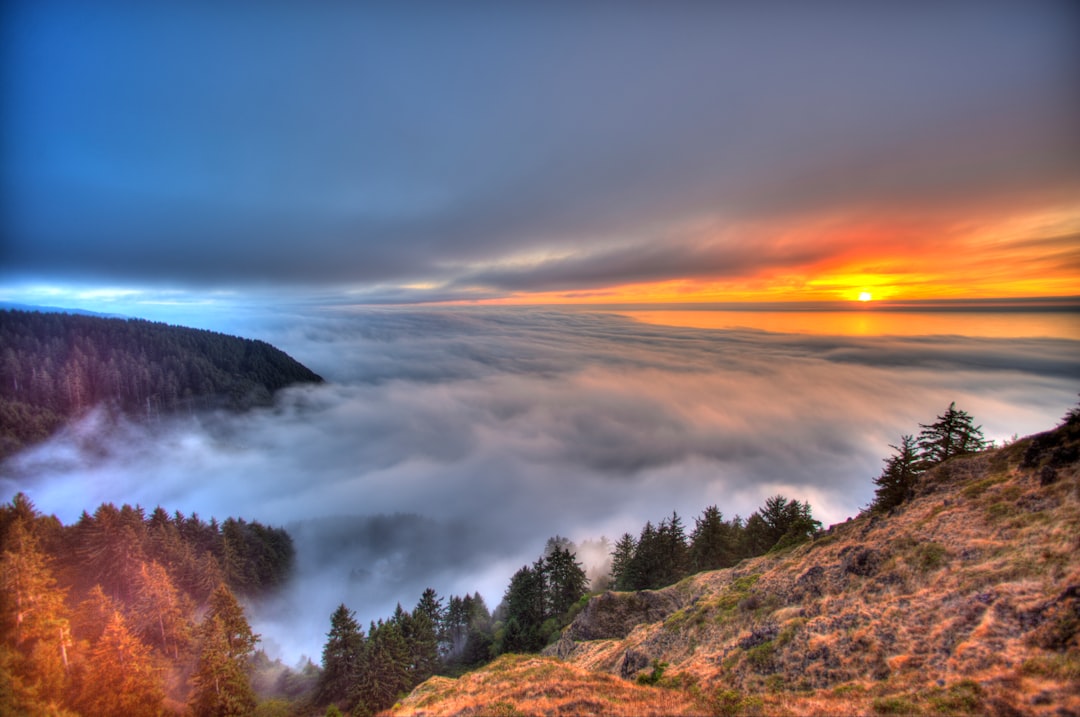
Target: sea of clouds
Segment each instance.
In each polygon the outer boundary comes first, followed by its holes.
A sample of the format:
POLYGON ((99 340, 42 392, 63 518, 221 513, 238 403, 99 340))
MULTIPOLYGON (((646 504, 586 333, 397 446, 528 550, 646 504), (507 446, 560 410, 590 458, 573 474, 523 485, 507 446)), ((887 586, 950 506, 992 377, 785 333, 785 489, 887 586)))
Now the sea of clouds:
POLYGON ((1080 342, 1060 339, 995 339, 954 336, 901 337, 837 337, 663 327, 598 312, 541 309, 353 308, 339 306, 231 315, 227 329, 272 342, 328 379, 325 384, 283 390, 273 407, 244 413, 187 415, 152 423, 114 422, 97 413, 47 443, 14 457, 0 471, 2 494, 26 491, 39 508, 68 522, 105 501, 194 512, 205 518, 235 516, 288 527, 297 543, 298 572, 279 597, 250 607, 266 648, 292 662, 302 653, 318 659, 332 610, 343 601, 365 621, 389 615, 398 601, 409 609, 428 585, 444 596, 479 591, 494 609, 513 571, 541 554, 546 538, 559 534, 577 541, 618 536, 677 511, 689 528, 705 506, 716 503, 727 517, 750 514, 772 493, 808 501, 825 525, 854 516, 869 503, 888 445, 934 419, 952 401, 975 417, 989 439, 1001 440, 1051 428, 1075 402, 1080 382, 1080 342))

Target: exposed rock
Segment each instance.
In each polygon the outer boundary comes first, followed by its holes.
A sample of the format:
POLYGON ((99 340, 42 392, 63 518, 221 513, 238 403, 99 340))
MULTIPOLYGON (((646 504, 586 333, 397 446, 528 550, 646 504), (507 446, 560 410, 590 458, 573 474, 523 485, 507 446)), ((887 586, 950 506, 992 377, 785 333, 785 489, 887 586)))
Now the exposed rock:
POLYGON ((883 561, 882 555, 877 551, 867 548, 854 547, 850 549, 844 549, 840 554, 843 558, 842 568, 843 572, 865 577, 874 575, 883 561))
POLYGON ((547 656, 556 657, 561 660, 567 659, 574 651, 576 643, 566 635, 564 634, 557 642, 544 648, 540 654, 547 656))
POLYGON ((625 679, 631 679, 640 671, 647 668, 650 664, 650 658, 642 652, 630 649, 626 651, 617 668, 619 676, 625 679))
POLYGON ((609 591, 592 599, 567 629, 565 635, 573 640, 588 640, 624 638, 639 624, 660 621, 682 607, 682 599, 675 590, 668 589, 657 591, 644 591, 625 593, 609 591))

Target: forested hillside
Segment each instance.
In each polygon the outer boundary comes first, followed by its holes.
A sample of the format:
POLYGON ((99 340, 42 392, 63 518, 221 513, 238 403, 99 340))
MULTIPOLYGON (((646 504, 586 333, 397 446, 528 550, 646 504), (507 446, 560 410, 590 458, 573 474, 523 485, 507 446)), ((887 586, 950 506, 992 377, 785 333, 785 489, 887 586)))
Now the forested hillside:
POLYGON ((237 596, 257 596, 281 586, 293 570, 294 552, 291 538, 284 530, 231 518, 219 523, 156 508, 148 517, 140 507, 104 505, 67 527, 53 517, 42 516, 22 493, 0 508, 0 714, 156 715, 190 709, 196 715, 249 714, 257 705, 252 683, 257 636, 252 632, 237 596))
POLYGON ((274 391, 297 382, 321 382, 321 378, 280 350, 264 342, 207 331, 135 319, 121 319, 69 314, 0 310, 0 458, 47 437, 67 421, 100 404, 134 416, 155 417, 171 411, 222 407, 239 409, 268 404, 274 391))

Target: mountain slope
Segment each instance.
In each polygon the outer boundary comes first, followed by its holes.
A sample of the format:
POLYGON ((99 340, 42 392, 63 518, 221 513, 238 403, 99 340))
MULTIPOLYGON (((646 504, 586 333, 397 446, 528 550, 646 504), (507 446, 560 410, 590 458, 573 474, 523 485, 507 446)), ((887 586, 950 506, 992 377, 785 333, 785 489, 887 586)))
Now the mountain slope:
MULTIPOLYGON (((732 569, 698 574, 664 590, 605 594, 595 597, 548 652, 572 666, 631 679, 657 677, 654 664, 668 663, 654 690, 672 691, 694 701, 697 714, 1078 714, 1080 705, 1080 416, 1062 427, 1000 448, 948 461, 922 476, 915 498, 890 514, 864 514, 793 550, 745 561, 732 569)), ((393 710, 394 715, 468 714, 460 701, 439 698, 453 683, 425 684, 393 710)), ((509 669, 501 677, 523 696, 542 679, 509 669)), ((520 714, 540 714, 546 711, 526 697, 509 701, 520 714)), ((627 713, 615 702, 593 709, 597 713, 627 713)), ((490 678, 493 694, 501 680, 490 678)), ((473 704, 486 702, 481 692, 473 704)))
POLYGON ((46 437, 64 423, 96 405, 106 404, 133 415, 151 415, 186 408, 220 407, 241 408, 270 403, 273 392, 296 382, 322 382, 321 377, 268 343, 213 332, 146 321, 71 314, 0 310, 0 458, 46 437))

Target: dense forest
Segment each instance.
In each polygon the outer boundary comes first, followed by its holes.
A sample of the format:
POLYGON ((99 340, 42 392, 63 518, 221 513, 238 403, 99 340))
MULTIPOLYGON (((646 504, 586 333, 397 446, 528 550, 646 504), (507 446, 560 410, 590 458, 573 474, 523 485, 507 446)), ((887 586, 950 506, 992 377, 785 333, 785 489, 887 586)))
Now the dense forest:
POLYGON ((249 714, 257 703, 250 679, 256 642, 237 597, 258 597, 280 586, 290 576, 295 560, 292 540, 284 530, 231 518, 219 523, 156 508, 148 517, 140 507, 105 505, 68 526, 40 514, 22 493, 0 509, 0 712, 11 714, 153 715, 181 711, 186 703, 196 715, 249 714))
POLYGON ((2 309, 0 313, 0 459, 45 438, 69 420, 100 404, 133 416, 154 417, 171 411, 221 407, 238 409, 268 404, 274 391, 298 382, 319 382, 323 379, 284 353, 265 342, 142 320, 2 309))

